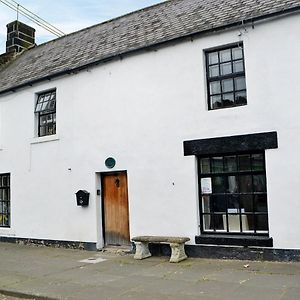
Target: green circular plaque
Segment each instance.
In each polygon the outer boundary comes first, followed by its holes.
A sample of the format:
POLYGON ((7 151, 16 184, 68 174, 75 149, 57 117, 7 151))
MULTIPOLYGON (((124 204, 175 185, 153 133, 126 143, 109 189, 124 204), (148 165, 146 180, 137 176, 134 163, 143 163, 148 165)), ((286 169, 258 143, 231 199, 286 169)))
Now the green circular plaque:
POLYGON ((114 158, 110 157, 105 160, 105 165, 106 167, 111 169, 112 168, 115 166, 116 162, 114 158))

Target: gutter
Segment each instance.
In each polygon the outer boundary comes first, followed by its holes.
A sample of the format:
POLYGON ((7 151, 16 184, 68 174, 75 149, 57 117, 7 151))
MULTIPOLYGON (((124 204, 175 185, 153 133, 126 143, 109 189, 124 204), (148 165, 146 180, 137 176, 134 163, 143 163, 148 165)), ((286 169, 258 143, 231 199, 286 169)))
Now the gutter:
POLYGON ((257 17, 251 18, 217 27, 208 29, 203 31, 199 31, 191 33, 153 44, 148 45, 121 53, 109 56, 103 58, 87 64, 78 67, 66 69, 61 71, 26 82, 0 91, 0 95, 10 92, 14 92, 18 89, 33 85, 40 82, 65 75, 78 72, 88 68, 94 66, 111 61, 117 59, 121 59, 125 56, 136 53, 140 51, 148 49, 154 47, 158 47, 170 43, 175 42, 189 38, 193 39, 193 38, 210 33, 216 32, 236 27, 243 26, 247 24, 252 24, 253 27, 255 22, 263 21, 267 19, 274 18, 285 15, 295 13, 300 11, 300 6, 268 14, 262 15, 257 17))

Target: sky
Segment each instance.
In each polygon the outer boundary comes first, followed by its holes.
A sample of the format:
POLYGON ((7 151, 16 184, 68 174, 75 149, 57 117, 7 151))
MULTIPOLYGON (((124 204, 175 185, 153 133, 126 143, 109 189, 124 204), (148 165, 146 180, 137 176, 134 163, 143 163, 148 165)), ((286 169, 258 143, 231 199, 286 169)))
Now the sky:
MULTIPOLYGON (((59 0, 15 0, 21 5, 56 27, 65 33, 70 33, 95 24, 120 16, 129 12, 162 2, 164 0, 59 0)), ((5 52, 6 32, 6 24, 7 24, 17 19, 17 13, 5 5, 0 1, 0 54, 5 52)), ((40 44, 56 37, 37 25, 22 16, 19 16, 19 20, 35 28, 36 30, 36 43, 40 44)))

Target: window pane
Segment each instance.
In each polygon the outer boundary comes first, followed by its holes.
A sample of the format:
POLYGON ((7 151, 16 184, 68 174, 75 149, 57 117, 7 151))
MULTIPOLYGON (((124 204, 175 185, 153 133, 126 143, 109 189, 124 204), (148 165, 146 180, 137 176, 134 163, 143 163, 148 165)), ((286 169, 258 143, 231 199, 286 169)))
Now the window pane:
POLYGON ((264 159, 263 154, 253 154, 252 157, 252 170, 257 171, 263 171, 264 169, 264 159))
POLYGON ((37 103, 35 112, 37 112, 41 111, 42 105, 42 103, 37 103))
POLYGON ((204 230, 212 230, 213 228, 212 216, 207 214, 204 214, 203 217, 204 226, 204 230))
POLYGON ((37 102, 40 103, 42 103, 44 100, 44 94, 40 95, 39 94, 37 102))
POLYGON ((232 93, 225 93, 227 94, 223 94, 223 103, 224 107, 226 107, 233 106, 234 104, 234 94, 232 93))
POLYGON ((266 192, 266 184, 265 175, 253 175, 253 191, 256 192, 266 192))
POLYGON ((252 192, 252 176, 250 175, 240 175, 239 178, 239 185, 240 193, 248 193, 252 192))
POLYGON ((232 56, 234 60, 243 58, 243 53, 242 48, 238 47, 237 48, 233 48, 232 51, 232 56))
POLYGON ((2 212, 6 214, 10 211, 8 211, 9 207, 8 206, 8 202, 3 202, 2 211, 2 212))
POLYGON ((229 63, 225 63, 220 65, 221 75, 225 75, 233 73, 232 72, 232 65, 230 61, 229 63))
POLYGON ((228 207, 227 212, 230 213, 239 213, 239 196, 237 195, 227 195, 228 207))
POLYGON ((238 92, 236 93, 235 94, 235 100, 236 104, 246 104, 247 102, 246 92, 238 92))
POLYGON ((9 220, 8 215, 4 214, 1 214, 0 217, 0 226, 9 226, 9 220))
POLYGON ((249 227, 247 215, 241 214, 242 229, 241 227, 242 232, 249 231, 249 227))
POLYGON ((221 99, 221 95, 217 95, 219 96, 212 96, 210 97, 211 101, 211 108, 220 108, 222 105, 221 99))
POLYGON ((243 72, 244 70, 243 61, 241 60, 239 61, 237 61, 233 62, 233 72, 237 73, 238 72, 243 72))
POLYGON ((228 49, 220 51, 220 62, 226 62, 231 60, 231 49, 228 49))
POLYGON ((213 177, 212 180, 212 185, 213 193, 225 193, 225 182, 224 177, 218 176, 217 177, 213 177))
MULTIPOLYGON (((223 218, 224 214, 221 214, 217 215, 213 215, 213 223, 214 229, 219 230, 226 230, 226 222, 223 221, 223 218)), ((225 216, 226 218, 226 215, 225 216)))
POLYGON ((49 114, 48 116, 47 114, 47 122, 48 124, 53 122, 52 115, 53 114, 49 114))
POLYGON ((201 158, 200 162, 201 172, 202 173, 210 173, 210 159, 208 158, 201 158))
POLYGON ((239 232, 241 231, 240 224, 240 216, 238 215, 230 215, 232 214, 228 215, 228 221, 229 231, 232 232, 239 232))
POLYGON ((43 102, 42 105, 41 111, 47 110, 48 102, 43 102))
POLYGON ((224 156, 224 166, 225 170, 224 170, 225 172, 236 171, 237 169, 237 165, 236 156, 224 156))
POLYGON ((248 230, 247 230, 243 228, 243 231, 247 231, 247 232, 251 231, 249 232, 254 232, 254 216, 252 215, 247 215, 246 218, 247 218, 248 226, 248 230))
POLYGON ((213 52, 208 54, 209 64, 212 65, 210 64, 215 64, 219 62, 218 56, 218 52, 213 52))
POLYGON ((39 95, 38 98, 35 110, 35 112, 39 112, 55 110, 56 98, 56 93, 55 91, 53 92, 47 93, 39 95))
POLYGON ((256 230, 259 231, 267 231, 268 229, 268 219, 267 215, 257 215, 255 216, 256 226, 256 230))
POLYGON ((47 135, 51 135, 55 133, 54 128, 52 125, 48 125, 50 126, 47 126, 47 135))
POLYGON ((3 192, 3 200, 6 201, 8 200, 8 189, 4 189, 3 192))
POLYGON ((45 125, 47 122, 47 116, 41 116, 40 119, 40 123, 41 125, 45 125))
POLYGON ((211 209, 212 209, 214 213, 226 213, 226 200, 225 195, 212 195, 211 198, 211 209))
POLYGON ((226 192, 229 193, 237 193, 238 191, 238 177, 236 176, 229 176, 227 177, 227 181, 226 192))
POLYGON ((46 94, 45 96, 45 100, 43 100, 48 102, 50 99, 51 94, 46 94))
POLYGON ((219 76, 219 65, 214 65, 216 66, 210 66, 209 69, 209 76, 212 77, 219 76))
POLYGON ((210 93, 211 95, 216 94, 217 94, 221 93, 220 82, 221 81, 212 81, 214 82, 210 82, 210 93))
POLYGON ((240 204, 241 212, 253 212, 253 196, 251 195, 240 195, 240 204))
POLYGON ((42 136, 46 135, 46 128, 43 126, 41 126, 40 129, 40 134, 38 135, 42 136))
POLYGON ((235 83, 235 90, 245 90, 246 88, 245 77, 238 77, 234 79, 235 83))
POLYGON ((212 163, 212 172, 216 173, 223 172, 223 157, 212 157, 211 161, 212 163))
POLYGON ((255 211, 258 212, 267 212, 267 196, 265 195, 254 195, 255 211))
POLYGON ((205 195, 203 196, 202 197, 202 212, 205 213, 210 213, 211 211, 211 201, 210 196, 206 195, 205 195))
POLYGON ((230 92, 234 91, 233 90, 233 79, 229 78, 231 79, 222 80, 222 89, 223 93, 230 92))
POLYGON ((251 163, 250 154, 246 154, 244 155, 239 155, 238 158, 239 170, 242 171, 246 171, 251 170, 251 163))

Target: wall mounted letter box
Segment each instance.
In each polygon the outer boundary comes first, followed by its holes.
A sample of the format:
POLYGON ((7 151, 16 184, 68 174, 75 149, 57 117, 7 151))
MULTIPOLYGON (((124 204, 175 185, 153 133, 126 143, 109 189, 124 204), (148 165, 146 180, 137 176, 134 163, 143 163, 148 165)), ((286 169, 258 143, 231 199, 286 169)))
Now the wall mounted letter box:
POLYGON ((76 192, 77 205, 80 206, 88 206, 89 204, 89 197, 90 193, 85 190, 80 190, 76 192))

